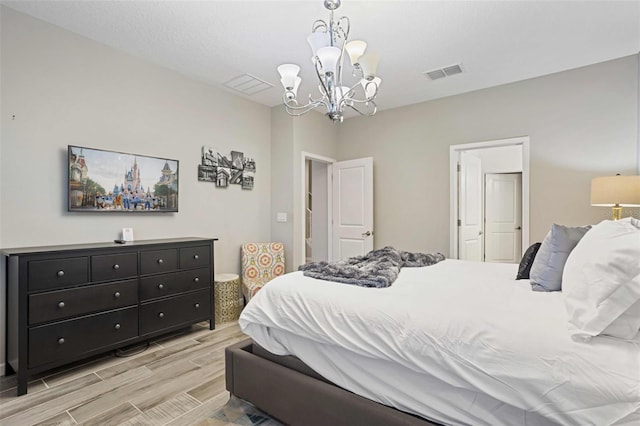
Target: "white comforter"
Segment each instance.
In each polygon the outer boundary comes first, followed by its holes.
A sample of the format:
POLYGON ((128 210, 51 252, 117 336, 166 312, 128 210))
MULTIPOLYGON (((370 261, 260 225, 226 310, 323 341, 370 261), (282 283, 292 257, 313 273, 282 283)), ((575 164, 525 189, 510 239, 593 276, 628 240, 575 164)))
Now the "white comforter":
MULTIPOLYGON (((481 413, 475 416, 459 415, 466 407, 430 411, 415 394, 414 401, 397 401, 385 394, 384 383, 374 380, 367 384, 353 382, 367 377, 360 372, 350 379, 348 368, 338 368, 339 373, 332 373, 332 360, 319 361, 334 352, 350 353, 364 365, 366 360, 376 360, 380 366, 398 365, 419 377, 423 375, 467 395, 470 405, 477 394, 523 411, 522 423, 539 424, 547 421, 561 424, 586 425, 640 424, 640 343, 604 337, 595 338, 588 343, 572 342, 567 331, 567 319, 561 292, 548 293, 532 292, 527 280, 515 281, 516 265, 494 264, 447 260, 434 265, 422 268, 403 268, 397 280, 391 287, 383 289, 365 288, 304 277, 301 272, 287 274, 272 281, 255 296, 243 311, 239 321, 241 328, 259 344, 274 353, 296 355, 325 377, 350 390, 419 415, 451 424, 496 424, 496 419, 481 413), (322 356, 313 356, 313 351, 298 350, 288 336, 316 343, 322 356)), ((387 383, 402 374, 390 374, 387 383)), ((373 378, 379 371, 368 371, 373 378)), ((512 419, 499 421, 507 425, 512 419)))

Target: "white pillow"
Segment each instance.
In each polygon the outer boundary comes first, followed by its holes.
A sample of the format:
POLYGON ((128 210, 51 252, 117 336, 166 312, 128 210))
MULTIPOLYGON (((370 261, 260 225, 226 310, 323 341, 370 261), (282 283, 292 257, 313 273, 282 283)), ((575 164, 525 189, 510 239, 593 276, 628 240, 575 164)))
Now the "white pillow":
POLYGON ((640 222, 632 217, 617 221, 604 221, 592 228, 580 241, 570 254, 565 265, 562 280, 562 290, 569 321, 569 331, 574 339, 588 340, 593 336, 604 334, 629 340, 636 336, 640 327, 640 311, 638 303, 640 299, 640 222))

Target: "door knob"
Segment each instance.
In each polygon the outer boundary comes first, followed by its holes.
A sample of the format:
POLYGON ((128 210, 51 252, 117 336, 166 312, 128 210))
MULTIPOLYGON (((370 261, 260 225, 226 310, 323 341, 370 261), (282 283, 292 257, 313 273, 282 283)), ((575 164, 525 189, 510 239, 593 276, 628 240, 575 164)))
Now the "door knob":
POLYGON ((515 230, 521 230, 521 226, 517 226, 516 228, 515 226, 515 230))
POLYGON ((483 235, 483 232, 481 231, 479 231, 478 235, 483 235))
POLYGON ((360 234, 364 237, 367 237, 372 235, 371 231, 365 231, 367 232, 360 234))

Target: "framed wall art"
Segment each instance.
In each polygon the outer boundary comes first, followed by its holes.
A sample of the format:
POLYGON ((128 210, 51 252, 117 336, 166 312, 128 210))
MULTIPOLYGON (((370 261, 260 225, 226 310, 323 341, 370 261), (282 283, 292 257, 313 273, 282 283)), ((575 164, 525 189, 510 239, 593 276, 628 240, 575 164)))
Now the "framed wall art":
POLYGON ((178 182, 179 162, 177 160, 77 146, 68 145, 68 212, 112 212, 135 213, 164 212, 178 212, 179 187, 178 182))

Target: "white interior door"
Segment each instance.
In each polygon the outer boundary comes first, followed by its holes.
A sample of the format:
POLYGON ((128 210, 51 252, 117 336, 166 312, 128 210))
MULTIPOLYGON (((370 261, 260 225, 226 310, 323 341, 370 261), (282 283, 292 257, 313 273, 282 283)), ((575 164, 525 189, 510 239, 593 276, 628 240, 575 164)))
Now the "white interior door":
POLYGON ((486 237, 485 248, 485 262, 518 263, 522 249, 522 177, 521 173, 492 174, 488 172, 485 176, 485 233, 486 237))
POLYGON ((465 260, 478 261, 483 261, 482 208, 482 195, 483 187, 481 159, 463 151, 460 155, 459 198, 459 233, 458 249, 459 259, 465 260))
POLYGON ((373 249, 373 158, 365 158, 333 163, 333 228, 332 237, 333 243, 332 260, 336 260, 365 254, 373 249))

